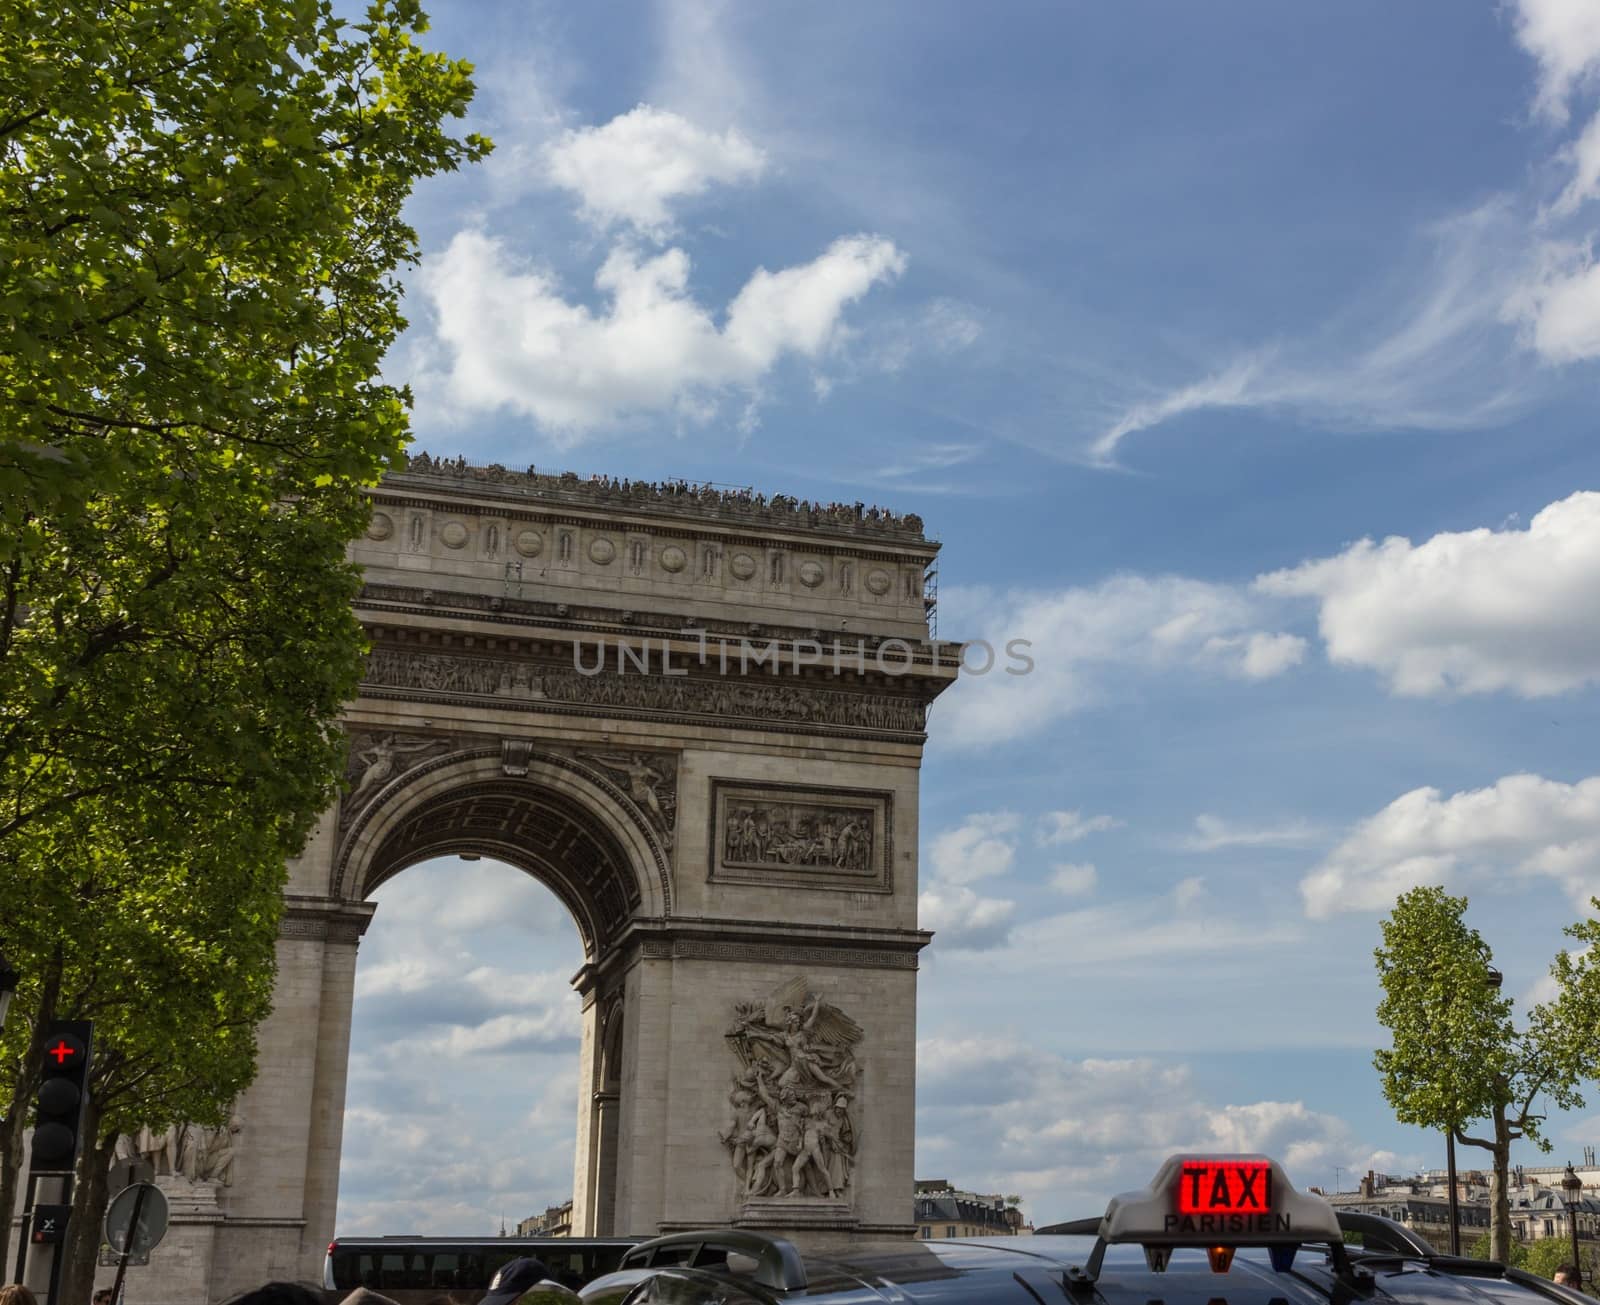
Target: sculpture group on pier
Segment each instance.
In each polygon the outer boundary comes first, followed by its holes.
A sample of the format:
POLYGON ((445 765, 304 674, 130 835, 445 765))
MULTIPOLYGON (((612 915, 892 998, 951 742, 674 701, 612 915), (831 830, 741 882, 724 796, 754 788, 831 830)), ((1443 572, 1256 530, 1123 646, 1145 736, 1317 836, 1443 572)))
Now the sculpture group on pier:
POLYGON ((859 1024, 795 978, 762 1001, 740 1003, 726 1036, 742 1063, 729 1094, 730 1116, 719 1136, 728 1149, 742 1199, 817 1198, 840 1202, 849 1190, 857 1151, 858 1130, 853 1110, 859 1073, 855 1049, 863 1034, 859 1024))

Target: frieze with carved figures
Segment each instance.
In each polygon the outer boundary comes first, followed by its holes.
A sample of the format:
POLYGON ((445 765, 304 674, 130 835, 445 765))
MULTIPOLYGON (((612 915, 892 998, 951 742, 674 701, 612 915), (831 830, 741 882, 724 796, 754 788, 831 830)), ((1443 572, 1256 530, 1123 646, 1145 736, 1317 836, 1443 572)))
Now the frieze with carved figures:
POLYGON ((530 703, 572 704, 598 710, 643 711, 789 722, 815 727, 840 727, 889 733, 921 733, 925 722, 924 705, 912 699, 884 694, 758 682, 729 682, 721 679, 640 674, 581 675, 569 666, 492 657, 380 647, 369 656, 364 683, 372 687, 413 690, 423 694, 489 698, 530 703))

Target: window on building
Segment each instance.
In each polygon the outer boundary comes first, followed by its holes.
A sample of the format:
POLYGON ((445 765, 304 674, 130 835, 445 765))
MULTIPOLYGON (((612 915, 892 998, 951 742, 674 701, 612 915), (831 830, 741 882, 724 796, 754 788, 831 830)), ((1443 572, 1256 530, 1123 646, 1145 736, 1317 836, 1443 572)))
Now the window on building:
POLYGON ((1554 1225, 1553 1220, 1547 1219, 1543 1221, 1544 1236, 1548 1237, 1554 1234, 1554 1225))
POLYGON ((947 1226, 945 1236, 948 1238, 954 1238, 957 1234, 956 1226, 952 1225, 951 1226, 947 1226))
POLYGON ((931 1227, 928 1225, 923 1225, 919 1231, 922 1238, 926 1239, 931 1237, 931 1227))

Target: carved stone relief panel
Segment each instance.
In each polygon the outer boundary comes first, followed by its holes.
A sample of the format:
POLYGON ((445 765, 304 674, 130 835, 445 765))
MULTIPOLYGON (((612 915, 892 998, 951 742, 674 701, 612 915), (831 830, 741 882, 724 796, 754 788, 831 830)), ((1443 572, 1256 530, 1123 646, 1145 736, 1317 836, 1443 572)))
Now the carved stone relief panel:
POLYGON ((738 1003, 725 1036, 739 1061, 728 1099, 730 1112, 718 1136, 728 1150, 743 1202, 764 1200, 846 1202, 850 1195, 860 1132, 855 1106, 861 1069, 856 1052, 864 1031, 851 1017, 808 988, 806 980, 797 976, 763 998, 738 1003))
POLYGON ((595 752, 577 751, 576 758, 606 772, 624 787, 630 800, 662 839, 663 845, 670 848, 673 842, 677 803, 677 756, 669 753, 633 752, 595 752))
POLYGON ((892 892, 892 794, 880 790, 822 789, 791 785, 748 785, 716 778, 711 782, 710 881, 875 892, 892 892))
POLYGON ((450 735, 433 735, 357 728, 349 731, 349 747, 346 772, 347 790, 340 804, 338 825, 344 826, 388 784, 425 761, 441 755, 452 748, 454 741, 450 735))

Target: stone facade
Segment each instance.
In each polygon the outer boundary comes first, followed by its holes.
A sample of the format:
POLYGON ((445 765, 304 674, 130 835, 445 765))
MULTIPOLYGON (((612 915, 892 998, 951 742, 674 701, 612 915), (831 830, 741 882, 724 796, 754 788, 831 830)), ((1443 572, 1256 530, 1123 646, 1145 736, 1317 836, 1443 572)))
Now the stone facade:
MULTIPOLYGON (((374 644, 365 686, 345 719, 352 740, 348 790, 291 867, 274 1012, 260 1032, 261 1075, 239 1104, 229 1184, 217 1186, 205 1289, 213 1298, 270 1277, 317 1278, 334 1228, 356 955, 377 884, 424 858, 466 851, 501 859, 543 880, 572 910, 586 954, 574 983, 584 1005, 572 1227, 575 1233, 643 1233, 732 1222, 808 1233, 910 1234, 917 953, 930 937, 916 928, 918 780, 927 704, 954 679, 958 647, 930 641, 923 578, 938 552, 914 517, 741 494, 546 476, 418 458, 375 490, 372 526, 352 550, 367 579, 357 610, 374 644), (757 1075, 803 1148, 809 1138, 837 1181, 819 1179, 815 1162, 754 1194, 726 1144, 731 1090, 738 1075, 757 1075), (730 1028, 743 1017, 763 1060, 741 1063, 730 1028), (772 994, 787 991, 808 1031, 796 1036, 772 994), (809 1131, 792 1100, 804 1090, 818 1114, 809 1131), (848 1086, 837 1039, 849 1036, 848 1086)), ((164 1271, 159 1247, 141 1283, 155 1290, 164 1271)), ((171 1301, 199 1300, 174 1280, 171 1301)))

